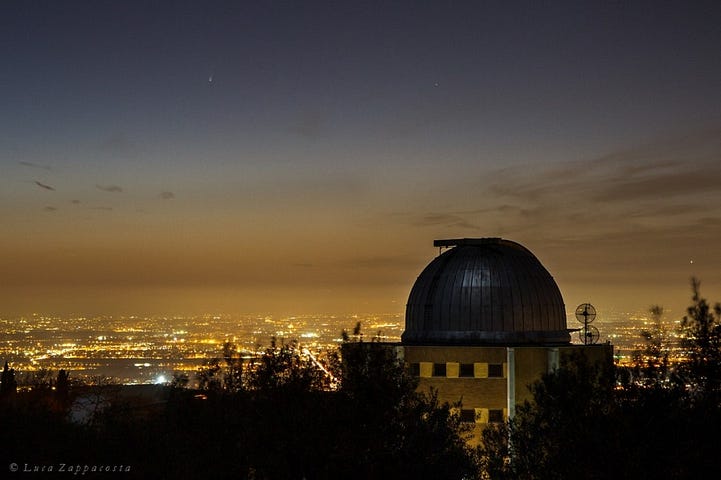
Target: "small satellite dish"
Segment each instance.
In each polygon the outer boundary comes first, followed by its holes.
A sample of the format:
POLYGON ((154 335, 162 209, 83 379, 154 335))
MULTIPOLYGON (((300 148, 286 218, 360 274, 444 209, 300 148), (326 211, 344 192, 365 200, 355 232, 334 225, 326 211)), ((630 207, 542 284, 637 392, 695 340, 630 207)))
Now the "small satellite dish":
POLYGON ((597 328, 593 326, 586 325, 583 329, 579 330, 579 337, 582 342, 586 345, 596 344, 599 340, 600 334, 597 328))
POLYGON ((583 324, 583 328, 579 330, 579 338, 585 345, 596 344, 600 336, 599 332, 597 328, 589 325, 596 317, 596 309, 589 303, 583 303, 576 308, 575 313, 576 319, 583 324))
POLYGON ((594 306, 589 303, 585 303, 578 306, 575 311, 575 315, 577 320, 581 323, 586 324, 591 323, 595 319, 596 315, 596 310, 594 306))

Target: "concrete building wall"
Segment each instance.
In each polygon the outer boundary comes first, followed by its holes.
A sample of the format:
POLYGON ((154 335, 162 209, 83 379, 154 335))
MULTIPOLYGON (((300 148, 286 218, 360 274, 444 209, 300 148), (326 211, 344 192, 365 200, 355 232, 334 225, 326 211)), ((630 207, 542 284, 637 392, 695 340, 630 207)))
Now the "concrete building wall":
POLYGON ((516 364, 515 373, 515 403, 520 404, 526 400, 531 400, 532 396, 528 387, 545 373, 549 370, 548 361, 548 347, 514 347, 516 364))

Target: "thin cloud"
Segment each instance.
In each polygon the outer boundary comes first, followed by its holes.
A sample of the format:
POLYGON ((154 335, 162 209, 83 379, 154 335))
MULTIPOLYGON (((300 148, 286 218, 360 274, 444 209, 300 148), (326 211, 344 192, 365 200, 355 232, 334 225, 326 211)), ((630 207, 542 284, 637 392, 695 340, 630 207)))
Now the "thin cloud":
POLYGON ((50 206, 46 206, 45 208, 44 206, 44 211, 49 212, 56 212, 58 209, 55 207, 50 206))
POLYGON ((397 221, 420 227, 446 229, 481 226, 476 230, 482 235, 504 236, 534 246, 534 250, 554 252, 559 265, 587 265, 595 270, 608 271, 610 264, 631 265, 657 272, 656 261, 661 262, 673 251, 684 258, 707 238, 721 237, 721 227, 717 219, 721 217, 721 131, 712 131, 659 142, 592 159, 531 168, 527 166, 501 169, 479 178, 456 185, 459 192, 472 191, 476 200, 475 205, 464 201, 464 207, 395 217, 397 221), (594 252, 596 259, 579 252, 594 252))
POLYGON ((38 164, 32 162, 22 161, 17 162, 21 165, 33 168, 40 169, 48 171, 52 170, 51 166, 38 164))
POLYGON ((410 224, 414 226, 420 227, 441 226, 476 230, 480 227, 472 223, 462 216, 450 213, 427 213, 411 219, 410 224))
POLYGON ((502 169, 493 176, 498 180, 486 187, 493 196, 516 199, 514 203, 539 205, 553 204, 563 209, 571 209, 579 205, 593 203, 604 207, 612 205, 634 207, 637 202, 648 199, 666 202, 673 197, 680 198, 713 192, 721 192, 721 147, 717 135, 721 135, 721 131, 711 131, 674 140, 663 141, 585 161, 570 162, 541 171, 534 171, 532 176, 520 168, 502 169))
POLYGON ((666 174, 655 175, 639 178, 618 178, 614 182, 595 194, 593 198, 600 201, 631 201, 645 198, 670 197, 689 195, 693 195, 710 191, 718 191, 721 186, 721 172, 702 168, 692 169, 686 168, 682 171, 678 171, 666 174))
POLYGON ((121 193, 123 192, 123 188, 117 185, 102 185, 96 184, 96 188, 102 191, 113 193, 121 193))
POLYGON ((676 204, 656 206, 647 206, 641 205, 635 210, 628 214, 629 216, 638 218, 649 217, 665 217, 683 215, 693 212, 697 213, 709 211, 710 207, 706 205, 695 205, 686 203, 684 204, 676 204))
POLYGON ((36 180, 33 182, 38 186, 44 189, 52 191, 55 191, 55 188, 51 186, 40 182, 36 180))
POLYGON ((170 200, 175 198, 175 194, 172 192, 168 191, 164 191, 159 194, 159 197, 164 200, 170 200))

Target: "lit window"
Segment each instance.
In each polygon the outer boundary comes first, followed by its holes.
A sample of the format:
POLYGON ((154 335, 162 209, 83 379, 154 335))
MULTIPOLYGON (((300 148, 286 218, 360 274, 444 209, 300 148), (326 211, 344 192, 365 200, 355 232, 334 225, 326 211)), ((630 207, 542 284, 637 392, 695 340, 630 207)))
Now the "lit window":
POLYGON ((503 376, 503 365, 501 364, 489 364, 488 367, 488 377, 491 378, 502 378, 503 376))
POLYGON ((434 363, 433 366, 433 376, 436 377, 445 377, 446 375, 446 364, 444 363, 434 363))
POLYGON ((465 364, 461 363, 459 369, 459 377, 474 377, 474 364, 465 364))

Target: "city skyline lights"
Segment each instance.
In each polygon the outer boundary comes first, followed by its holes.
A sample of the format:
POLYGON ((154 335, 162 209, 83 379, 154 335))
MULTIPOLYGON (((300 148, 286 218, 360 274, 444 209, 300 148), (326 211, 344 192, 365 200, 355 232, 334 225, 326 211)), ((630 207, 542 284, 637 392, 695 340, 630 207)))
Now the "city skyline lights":
MULTIPOLYGON (((366 341, 376 336, 385 342, 399 342, 404 326, 402 315, 392 314, 300 315, 287 317, 261 316, 242 316, 207 314, 196 317, 112 317, 108 316, 85 318, 35 316, 16 318, 0 318, 0 326, 5 333, 0 342, 0 360, 7 360, 20 372, 29 376, 42 369, 53 371, 64 369, 72 374, 72 378, 92 383, 106 379, 125 384, 156 383, 161 376, 167 381, 172 380, 174 374, 186 374, 195 383, 197 370, 214 358, 221 358, 224 344, 230 341, 247 361, 260 356, 274 338, 281 342, 298 341, 301 349, 324 354, 335 351, 342 341, 341 331, 351 332, 359 321, 366 341)), ((653 329, 653 320, 648 312, 625 312, 612 310, 604 313, 594 324, 601 332, 600 342, 611 342, 614 346, 615 362, 625 365, 633 362, 633 351, 644 347, 640 331, 653 329)), ((661 321, 672 363, 682 356, 676 331, 680 322, 671 315, 665 314, 661 321)), ((572 312, 568 312, 568 328, 579 328, 572 312)), ((577 333, 572 333, 572 343, 581 343, 577 333)))

